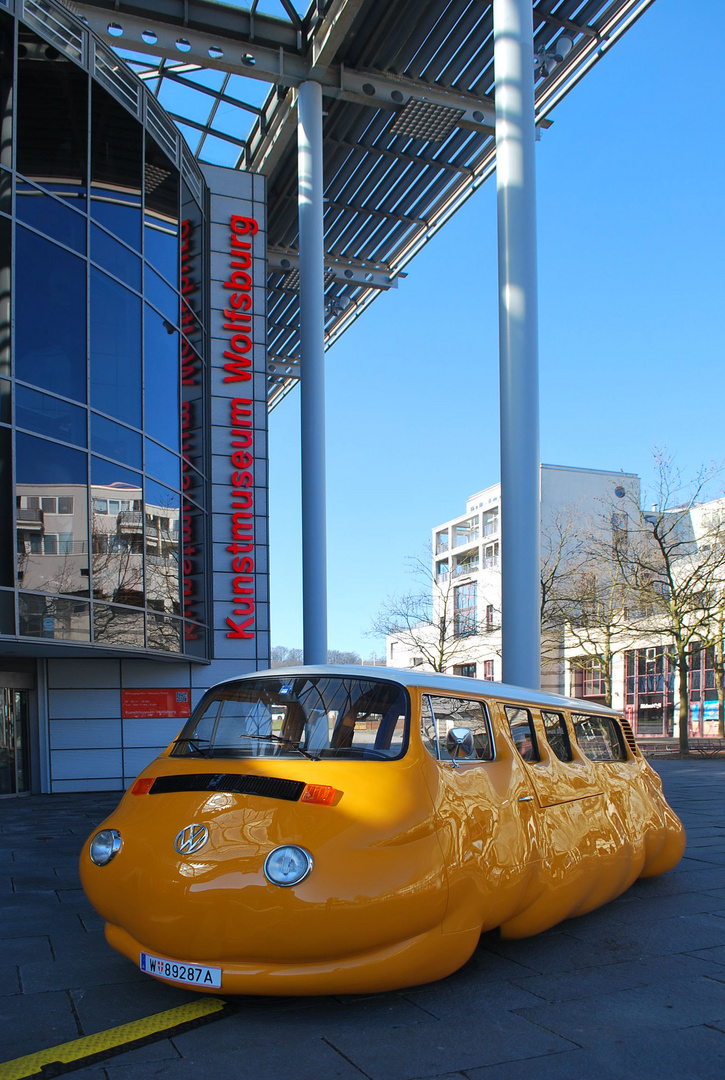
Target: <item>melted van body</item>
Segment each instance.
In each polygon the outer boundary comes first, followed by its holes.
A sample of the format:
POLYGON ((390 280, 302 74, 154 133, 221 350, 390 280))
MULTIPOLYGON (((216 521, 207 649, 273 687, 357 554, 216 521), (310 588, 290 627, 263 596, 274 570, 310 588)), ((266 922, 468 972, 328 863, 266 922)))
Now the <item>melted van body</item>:
POLYGON ((107 941, 148 973, 169 982, 225 994, 317 994, 383 991, 440 979, 467 962, 482 932, 498 927, 504 937, 526 937, 620 896, 638 877, 661 874, 677 864, 685 847, 684 828, 663 797, 660 779, 638 751, 629 727, 611 710, 572 700, 476 680, 365 667, 299 667, 254 674, 220 684, 206 694, 176 741, 147 768, 83 849, 80 865, 83 888, 106 923, 107 941))

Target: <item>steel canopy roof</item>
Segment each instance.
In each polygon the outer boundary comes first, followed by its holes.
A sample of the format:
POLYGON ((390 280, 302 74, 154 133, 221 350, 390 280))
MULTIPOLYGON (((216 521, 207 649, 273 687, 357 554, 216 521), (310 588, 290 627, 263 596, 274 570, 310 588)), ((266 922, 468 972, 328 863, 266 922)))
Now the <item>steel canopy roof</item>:
MULTIPOLYGON (((324 133, 326 345, 331 345, 383 290, 396 287, 409 261, 495 169, 493 35, 491 0, 315 0, 303 8, 302 0, 252 0, 251 4, 210 0, 99 0, 89 3, 62 2, 118 52, 173 117, 198 160, 263 173, 268 179, 268 402, 272 409, 299 379, 296 87, 310 77, 322 83, 324 98, 324 133)), ((655 0, 532 0, 535 50, 539 59, 535 89, 537 123, 545 127, 555 106, 655 0)))

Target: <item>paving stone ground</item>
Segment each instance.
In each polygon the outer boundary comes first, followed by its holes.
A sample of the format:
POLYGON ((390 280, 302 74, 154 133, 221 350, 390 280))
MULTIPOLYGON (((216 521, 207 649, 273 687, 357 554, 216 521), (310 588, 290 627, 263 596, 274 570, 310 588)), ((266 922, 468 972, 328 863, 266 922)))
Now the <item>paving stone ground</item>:
MULTIPOLYGON (((638 882, 616 902, 525 941, 503 942, 495 932, 484 936, 472 960, 460 971, 441 982, 390 994, 306 999, 237 998, 232 1013, 215 1022, 140 1047, 70 1073, 81 1080, 362 1080, 600 1080, 724 1080, 725 1060, 725 761, 657 761, 669 799, 688 827, 688 849, 679 867, 664 877, 638 882)), ((101 923, 80 891, 76 861, 83 840, 116 803, 109 793, 29 797, 0 803, 0 1063, 192 1001, 199 995, 152 981, 105 944, 101 923)))

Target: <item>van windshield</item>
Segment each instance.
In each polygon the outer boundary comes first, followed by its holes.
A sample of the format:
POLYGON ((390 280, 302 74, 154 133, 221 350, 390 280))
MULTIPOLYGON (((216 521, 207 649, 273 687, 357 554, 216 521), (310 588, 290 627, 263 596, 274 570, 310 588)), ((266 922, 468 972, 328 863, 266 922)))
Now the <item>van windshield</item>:
POLYGON ((410 708, 407 691, 397 684, 364 678, 322 675, 299 677, 268 677, 223 684, 207 695, 178 738, 172 754, 186 757, 308 757, 319 759, 391 760, 402 756, 407 746, 410 708))

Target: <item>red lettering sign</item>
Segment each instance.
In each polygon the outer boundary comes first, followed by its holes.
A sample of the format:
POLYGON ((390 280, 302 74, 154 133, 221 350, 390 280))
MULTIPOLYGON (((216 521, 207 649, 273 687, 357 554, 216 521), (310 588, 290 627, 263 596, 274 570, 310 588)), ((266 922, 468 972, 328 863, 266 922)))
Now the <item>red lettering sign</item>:
MULTIPOLYGON (((232 565, 235 575, 232 581, 232 612, 227 618, 227 638, 249 640, 255 637, 254 491, 253 474, 254 456, 253 399, 245 397, 234 397, 230 404, 230 525, 231 541, 226 550, 233 556, 232 565)), ((239 215, 231 215, 229 276, 222 286, 230 292, 228 306, 223 309, 223 327, 227 336, 223 353, 224 382, 246 382, 252 379, 253 368, 252 299, 253 277, 252 244, 250 238, 258 233, 258 224, 255 219, 239 215)))
POLYGON ((191 711, 191 694, 189 689, 179 688, 172 689, 130 689, 121 691, 122 719, 169 718, 187 718, 191 711))

